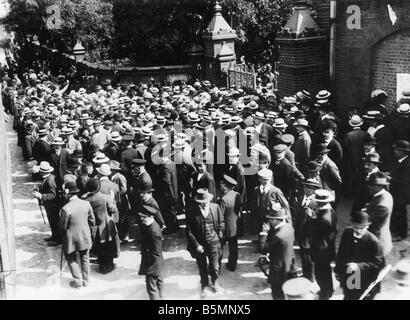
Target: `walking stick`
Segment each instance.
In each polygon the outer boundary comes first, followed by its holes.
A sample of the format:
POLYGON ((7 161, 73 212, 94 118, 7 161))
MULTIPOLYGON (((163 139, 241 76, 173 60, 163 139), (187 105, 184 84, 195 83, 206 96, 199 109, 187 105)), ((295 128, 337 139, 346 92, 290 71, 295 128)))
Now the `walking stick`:
POLYGON ((63 246, 62 246, 61 250, 61 254, 60 269, 60 278, 62 278, 63 266, 64 266, 63 261, 64 263, 64 259, 63 246))
POLYGON ((370 285, 366 290, 360 297, 359 300, 363 300, 371 291, 374 287, 386 277, 391 270, 392 269, 392 265, 388 264, 390 265, 386 266, 383 270, 381 270, 376 280, 370 284, 370 285))
MULTIPOLYGON (((37 199, 40 210, 44 224, 46 225, 46 223, 43 210, 42 211, 41 200, 39 199, 37 199)), ((39 190, 36 186, 33 190, 34 192, 38 192, 39 190)))
POLYGON ((44 224, 46 225, 46 223, 44 215, 40 201, 39 199, 38 202, 40 210, 44 224))

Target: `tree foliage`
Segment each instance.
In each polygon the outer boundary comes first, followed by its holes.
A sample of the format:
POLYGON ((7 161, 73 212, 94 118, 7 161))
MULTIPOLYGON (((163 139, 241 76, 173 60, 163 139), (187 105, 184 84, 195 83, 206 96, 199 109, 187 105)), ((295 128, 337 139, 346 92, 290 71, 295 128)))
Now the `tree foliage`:
POLYGON ((94 51, 108 50, 112 47, 113 31, 112 5, 111 0, 9 0, 10 4, 10 10, 3 22, 9 30, 16 31, 20 38, 25 38, 27 34, 38 35, 40 42, 45 43, 60 50, 68 52, 72 49, 77 39, 81 41, 89 54, 92 56, 94 51), (47 8, 54 4, 59 5, 61 12, 61 29, 57 30, 47 30, 46 23, 48 15, 46 12, 47 8))

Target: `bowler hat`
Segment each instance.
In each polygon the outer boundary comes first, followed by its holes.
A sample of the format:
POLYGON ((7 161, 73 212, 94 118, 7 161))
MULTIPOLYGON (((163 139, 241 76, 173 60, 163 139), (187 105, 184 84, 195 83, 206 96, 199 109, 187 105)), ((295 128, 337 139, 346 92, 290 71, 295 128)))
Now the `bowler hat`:
POLYGON ((271 203, 268 213, 265 217, 268 219, 281 219, 286 217, 286 213, 284 209, 279 203, 275 202, 274 202, 272 203, 271 203))
POLYGON ((364 210, 357 210, 359 211, 354 211, 351 215, 351 223, 358 226, 368 226, 371 224, 369 220, 369 216, 367 212, 364 210))
POLYGON ((404 140, 397 140, 395 144, 394 143, 393 148, 406 152, 410 152, 410 143, 408 141, 404 140))
POLYGON ((209 193, 208 189, 204 188, 199 188, 201 189, 198 189, 194 198, 194 200, 198 203, 203 203, 210 202, 213 198, 213 194, 209 193))
POLYGON ((368 185, 375 185, 386 186, 390 185, 389 180, 389 176, 381 172, 378 172, 371 174, 367 182, 368 185))
POLYGON ((144 159, 136 158, 138 159, 133 159, 132 161, 132 165, 135 166, 142 166, 146 164, 146 160, 144 159))
POLYGON ((330 149, 328 149, 326 144, 324 143, 320 143, 318 144, 313 148, 313 152, 317 154, 324 154, 330 152, 330 149))
POLYGON ((80 192, 80 190, 77 186, 76 182, 72 181, 70 181, 65 184, 65 188, 68 192, 70 194, 76 194, 80 192))
POLYGON ((371 153, 367 154, 364 158, 361 159, 365 162, 374 163, 381 163, 380 159, 380 155, 379 154, 375 152, 376 153, 371 153))
POLYGON ((100 190, 101 184, 98 178, 92 178, 88 180, 86 184, 86 189, 90 194, 94 194, 98 192, 100 190))
POLYGON ((139 193, 146 193, 155 191, 155 190, 152 185, 152 183, 148 182, 147 183, 143 183, 138 186, 136 191, 139 193))
POLYGON ((315 161, 310 161, 306 164, 305 171, 308 172, 316 172, 320 171, 320 167, 319 163, 318 163, 315 161))

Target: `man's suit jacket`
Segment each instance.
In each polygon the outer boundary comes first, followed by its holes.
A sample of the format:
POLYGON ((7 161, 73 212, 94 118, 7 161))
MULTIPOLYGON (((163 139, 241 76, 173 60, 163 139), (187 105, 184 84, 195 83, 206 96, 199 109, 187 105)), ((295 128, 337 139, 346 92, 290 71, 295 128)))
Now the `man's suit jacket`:
POLYGON ((156 174, 154 182, 155 192, 154 192, 157 196, 157 200, 161 203, 172 205, 176 204, 178 200, 178 191, 177 172, 175 163, 168 161, 164 163, 156 166, 156 174))
POLYGON ((294 190, 295 183, 295 175, 294 170, 292 166, 286 157, 284 158, 278 161, 272 161, 270 165, 270 169, 272 170, 273 174, 273 179, 274 185, 280 189, 288 200, 292 190, 294 190))
POLYGON ((155 209, 155 213, 153 215, 155 220, 161 228, 165 225, 165 223, 162 216, 160 208, 156 200, 152 197, 145 203, 139 202, 139 203, 137 207, 135 208, 134 212, 137 213, 141 211, 142 206, 147 206, 151 207, 155 209))
POLYGON ((260 135, 265 135, 267 139, 267 145, 270 150, 273 146, 274 142, 273 135, 274 137, 274 131, 273 127, 269 124, 264 122, 261 127, 260 135))
POLYGON ((397 160, 391 171, 391 178, 390 191, 393 197, 394 201, 394 206, 398 208, 405 206, 410 203, 410 156, 400 163, 397 160))
POLYGON ((386 256, 391 250, 393 246, 391 234, 390 229, 390 220, 393 208, 393 198, 389 192, 385 190, 382 190, 381 194, 378 195, 372 198, 367 206, 367 211, 370 217, 371 224, 368 230, 374 234, 380 241, 383 249, 384 256, 386 256))
MULTIPOLYGON (((101 187, 100 188, 100 192, 106 195, 109 195, 111 198, 115 203, 118 209, 118 203, 120 203, 120 194, 119 190, 118 185, 114 183, 104 176, 103 178, 100 178, 101 187)), ((113 216, 115 223, 119 223, 119 217, 118 210, 113 216)))
POLYGON ((112 160, 114 160, 120 162, 122 161, 122 156, 120 147, 118 143, 113 141, 109 141, 104 147, 102 151, 106 156, 112 160))
POLYGON ((130 177, 130 181, 128 190, 130 205, 133 210, 137 207, 140 202, 140 197, 138 192, 137 191, 140 187, 150 185, 153 183, 151 178, 147 171, 143 172, 137 176, 133 175, 130 177))
POLYGON ((335 163, 328 157, 322 162, 320 172, 319 174, 324 188, 330 191, 336 191, 341 186, 342 182, 342 181, 339 170, 335 163))
POLYGON ((335 210, 331 208, 324 208, 318 210, 317 214, 317 218, 311 220, 311 246, 310 244, 312 261, 319 264, 323 263, 326 264, 330 264, 331 261, 335 260, 336 254, 336 247, 335 240, 336 242, 337 224, 337 218, 335 210))
MULTIPOLYGON (((186 231, 188 240, 187 249, 190 253, 192 257, 195 257, 197 253, 197 247, 200 245, 204 247, 206 246, 206 236, 203 231, 201 227, 201 219, 203 219, 202 214, 198 205, 197 204, 192 207, 192 211, 186 216, 187 227, 186 231)), ((216 203, 210 203, 209 206, 210 214, 213 220, 214 225, 214 229, 219 239, 222 241, 225 230, 225 224, 224 217, 220 208, 216 203)))
POLYGON ((307 131, 304 131, 303 133, 298 136, 291 148, 292 151, 294 152, 296 165, 299 170, 304 171, 306 165, 309 160, 310 156, 310 151, 311 145, 312 143, 311 138, 307 131))
POLYGON ((355 239, 353 233, 353 227, 347 227, 343 233, 337 255, 335 273, 339 275, 341 279, 341 285, 346 295, 346 292, 359 297, 377 277, 379 272, 385 265, 385 260, 383 256, 383 250, 380 242, 375 235, 368 231, 363 235, 361 239, 355 239), (360 270, 360 289, 350 288, 347 287, 347 280, 349 276, 352 276, 352 273, 347 273, 347 263, 357 263, 360 270))
POLYGON ((139 153, 136 149, 132 148, 128 148, 130 149, 127 149, 121 153, 121 161, 124 165, 126 168, 130 168, 133 162, 133 159, 141 158, 139 153))
POLYGON ((213 193, 213 200, 211 201, 215 202, 216 200, 216 190, 215 183, 214 179, 209 172, 205 172, 198 182, 198 172, 195 172, 193 176, 193 185, 192 189, 193 191, 193 196, 195 195, 197 190, 201 188, 206 188, 212 195, 213 193))
POLYGON ((89 202, 78 198, 75 195, 62 209, 59 224, 60 229, 63 235, 63 249, 66 254, 69 254, 76 251, 81 251, 91 249, 92 245, 91 230, 89 229, 95 227, 95 219, 92 207, 89 202))
POLYGON ((236 165, 227 165, 226 168, 225 174, 233 178, 237 182, 237 186, 233 189, 236 191, 241 195, 241 201, 242 205, 246 206, 247 202, 247 198, 245 172, 243 165, 240 162, 236 165))
POLYGON ((139 275, 161 276, 164 266, 164 261, 162 253, 162 232, 160 227, 155 220, 150 226, 142 225, 141 228, 142 235, 141 240, 141 263, 139 271, 139 275))
POLYGON ((95 217, 96 233, 92 236, 95 237, 98 235, 99 243, 103 243, 107 242, 112 241, 117 233, 117 230, 115 224, 111 218, 113 215, 118 214, 117 208, 113 200, 109 196, 104 194, 100 192, 93 194, 85 194, 86 198, 85 198, 91 205, 95 217))
POLYGON ((358 170, 362 160, 363 154, 363 148, 364 142, 368 134, 364 131, 360 129, 354 129, 347 133, 344 140, 345 156, 345 166, 346 170, 358 170))
POLYGON ((225 224, 225 238, 231 238, 237 236, 237 224, 239 216, 241 209, 241 197, 239 193, 235 191, 230 190, 219 199, 218 203, 224 216, 225 224))
POLYGON ((253 194, 252 211, 254 215, 259 217, 260 219, 264 219, 268 212, 269 207, 272 202, 276 202, 280 204, 285 211, 288 219, 291 219, 290 207, 288 202, 284 195, 280 189, 270 184, 270 187, 266 195, 263 195, 261 191, 259 186, 256 187, 253 194))
POLYGON ((395 162, 394 156, 392 151, 392 147, 394 143, 394 139, 392 134, 390 128, 386 127, 382 127, 375 132, 374 136, 376 140, 376 151, 381 155, 381 160, 380 169, 385 172, 386 171, 390 172, 392 167, 395 162))
POLYGON ((44 206, 47 210, 53 210, 57 209, 58 206, 57 191, 58 188, 55 175, 51 174, 42 182, 40 186, 39 191, 41 194, 41 201, 44 206))
POLYGON ((283 284, 288 278, 294 256, 294 251, 293 247, 294 243, 294 229, 290 223, 286 223, 277 229, 272 229, 269 231, 265 247, 262 251, 269 253, 270 267, 268 281, 271 285, 279 286, 283 284))
POLYGON ((48 142, 47 142, 42 139, 37 139, 33 146, 32 153, 33 158, 40 164, 40 162, 44 161, 48 161, 49 156, 48 156, 51 149, 51 148, 48 142))
POLYGON ((60 156, 58 156, 52 149, 49 155, 49 160, 48 160, 50 164, 54 169, 55 174, 58 175, 59 181, 62 181, 65 173, 67 169, 67 165, 68 151, 65 147, 61 151, 60 156))

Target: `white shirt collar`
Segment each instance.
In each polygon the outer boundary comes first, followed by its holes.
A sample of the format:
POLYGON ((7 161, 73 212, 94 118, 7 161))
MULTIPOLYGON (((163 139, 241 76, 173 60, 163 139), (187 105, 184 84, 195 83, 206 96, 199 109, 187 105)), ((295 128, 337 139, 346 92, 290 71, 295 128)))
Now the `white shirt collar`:
POLYGON ((266 193, 270 190, 271 186, 271 184, 269 183, 265 186, 260 185, 260 189, 261 193, 266 193))
POLYGON ((380 195, 384 192, 384 189, 382 189, 382 190, 374 194, 373 197, 376 197, 380 195))

